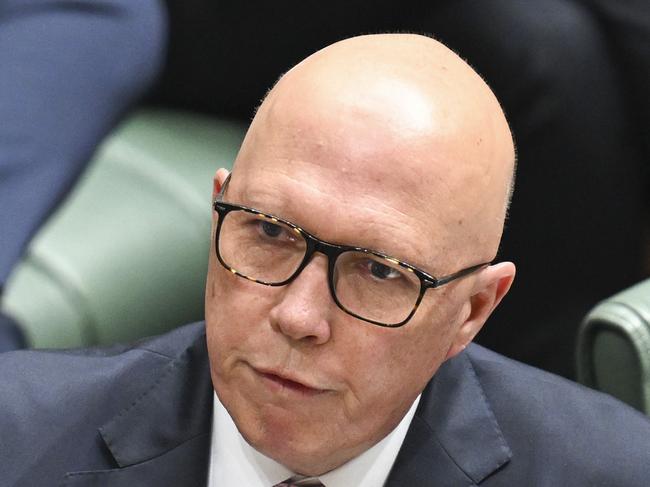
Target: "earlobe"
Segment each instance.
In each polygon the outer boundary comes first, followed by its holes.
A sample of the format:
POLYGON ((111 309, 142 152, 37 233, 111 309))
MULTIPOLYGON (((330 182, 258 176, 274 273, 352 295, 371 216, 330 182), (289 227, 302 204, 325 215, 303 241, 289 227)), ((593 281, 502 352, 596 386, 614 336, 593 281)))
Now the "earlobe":
POLYGON ((469 306, 469 312, 464 311, 464 318, 457 331, 453 341, 447 353, 446 359, 451 358, 466 348, 483 326, 485 322, 507 293, 511 286, 516 272, 514 264, 505 262, 487 267, 477 278, 475 286, 470 297, 465 306, 469 306))
POLYGON ((213 190, 212 197, 213 201, 216 196, 221 190, 222 186, 229 174, 228 170, 224 168, 219 168, 216 172, 213 181, 213 190))

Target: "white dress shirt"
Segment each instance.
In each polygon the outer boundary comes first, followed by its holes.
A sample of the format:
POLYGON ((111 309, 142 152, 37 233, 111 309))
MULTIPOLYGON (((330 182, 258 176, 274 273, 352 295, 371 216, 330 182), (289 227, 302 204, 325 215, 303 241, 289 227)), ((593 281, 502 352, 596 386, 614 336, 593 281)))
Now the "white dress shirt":
MULTIPOLYGON (((258 452, 244 440, 230 416, 215 394, 208 487, 236 486, 259 487, 270 487, 291 477, 295 473, 274 460, 258 452)), ((343 465, 318 477, 325 487, 381 487, 385 482, 396 458, 421 397, 418 396, 407 413, 395 429, 377 444, 343 465)))

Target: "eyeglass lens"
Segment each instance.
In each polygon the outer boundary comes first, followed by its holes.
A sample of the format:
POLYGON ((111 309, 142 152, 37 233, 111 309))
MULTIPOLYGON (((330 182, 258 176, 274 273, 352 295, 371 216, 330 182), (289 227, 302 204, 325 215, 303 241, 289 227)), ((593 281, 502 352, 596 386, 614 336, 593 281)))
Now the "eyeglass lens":
MULTIPOLYGON (((350 250, 340 254, 336 260, 332 278, 333 290, 339 305, 346 311, 362 318, 388 325, 401 323, 412 312, 420 293, 420 280, 414 273, 387 258, 367 252, 350 250)), ((268 284, 278 284, 290 279, 300 266, 307 252, 307 240, 298 230, 275 219, 247 211, 230 211, 221 223, 218 247, 219 256, 227 266, 247 277, 268 284)))

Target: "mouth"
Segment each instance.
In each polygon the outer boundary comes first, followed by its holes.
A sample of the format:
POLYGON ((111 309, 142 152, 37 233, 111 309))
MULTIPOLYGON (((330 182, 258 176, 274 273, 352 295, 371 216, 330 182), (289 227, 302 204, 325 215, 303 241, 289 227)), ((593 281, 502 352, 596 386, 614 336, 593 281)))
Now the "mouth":
POLYGON ((279 375, 273 372, 254 369, 257 374, 270 389, 277 392, 287 392, 303 396, 313 396, 321 394, 327 391, 326 389, 322 389, 310 386, 302 382, 279 375))

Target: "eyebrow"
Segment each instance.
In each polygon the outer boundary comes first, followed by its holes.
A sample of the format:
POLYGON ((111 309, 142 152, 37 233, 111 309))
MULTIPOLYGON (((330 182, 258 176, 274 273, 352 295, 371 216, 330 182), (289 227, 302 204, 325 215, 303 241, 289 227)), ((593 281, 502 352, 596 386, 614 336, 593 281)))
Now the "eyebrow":
POLYGON ((248 208, 252 209, 270 217, 275 217, 282 221, 288 222, 296 226, 307 233, 319 239, 331 244, 362 249, 405 263, 422 270, 434 277, 438 276, 438 273, 431 271, 431 266, 425 262, 421 262, 409 257, 403 257, 410 253, 415 254, 417 253, 422 254, 416 249, 407 249, 405 245, 399 243, 409 241, 404 238, 400 238, 397 245, 398 249, 393 248, 393 252, 380 245, 373 245, 371 241, 375 239, 371 236, 377 233, 368 231, 372 238, 365 240, 371 245, 359 244, 359 241, 352 241, 348 242, 335 239, 326 238, 322 238, 320 232, 311 229, 300 224, 298 219, 287 217, 285 212, 281 211, 267 211, 263 205, 236 203, 248 208), (394 251, 399 249, 399 253, 394 251))
MULTIPOLYGON (((239 204, 291 223, 310 234, 331 244, 360 248, 381 254, 421 269, 435 277, 440 274, 432 264, 438 259, 431 255, 428 262, 409 256, 418 255, 425 255, 424 251, 404 244, 414 240, 424 240, 423 237, 414 237, 412 229, 410 236, 397 235, 396 245, 389 249, 376 240, 377 232, 368 231, 370 238, 364 239, 369 245, 362 245, 355 241, 347 242, 334 239, 321 238, 321 232, 310 227, 304 226, 300 223, 301 219, 290 210, 293 202, 293 198, 288 198, 286 193, 278 193, 264 189, 252 192, 247 185, 241 189, 240 198, 233 201, 226 197, 227 202, 239 204), (268 201, 274 201, 272 212, 268 209, 267 202, 259 198, 260 193, 268 196, 268 201), (373 241, 379 244, 373 246, 373 241)), ((427 247, 426 251, 433 252, 433 247, 427 247)), ((224 182, 224 187, 228 183, 224 182)), ((360 226, 356 228, 366 228, 360 226)))

